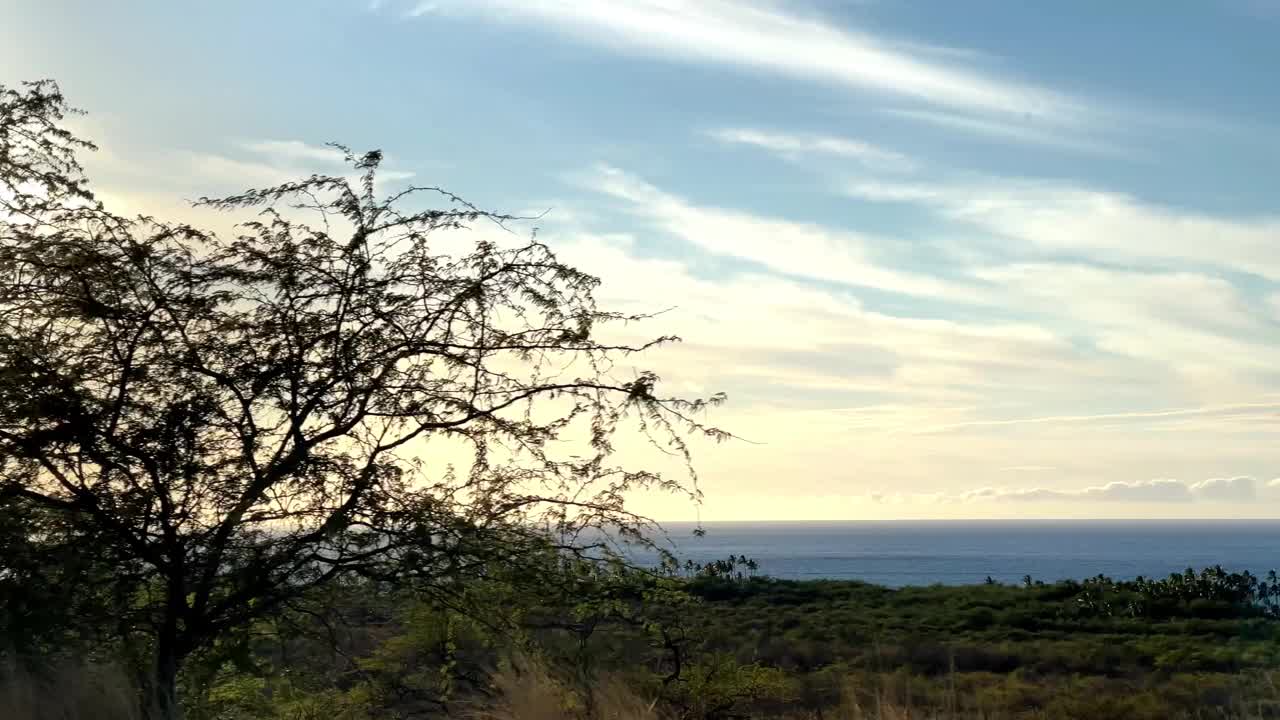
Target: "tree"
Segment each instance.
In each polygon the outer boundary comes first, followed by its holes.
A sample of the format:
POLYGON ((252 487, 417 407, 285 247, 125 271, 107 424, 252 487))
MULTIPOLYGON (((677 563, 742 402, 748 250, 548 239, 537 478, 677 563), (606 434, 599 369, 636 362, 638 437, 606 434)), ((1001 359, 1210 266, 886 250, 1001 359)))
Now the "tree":
POLYGON ((93 196, 76 154, 94 148, 62 127, 69 108, 55 83, 43 81, 0 90, 0 495, 50 511, 96 541, 83 549, 120 570, 121 623, 147 642, 152 674, 148 703, 163 718, 179 715, 176 679, 185 661, 314 588, 352 573, 389 580, 407 574, 443 586, 494 559, 514 560, 551 542, 564 551, 589 555, 603 545, 587 528, 643 542, 648 521, 627 510, 624 496, 639 487, 697 494, 686 436, 727 437, 696 418, 722 396, 692 401, 658 394, 656 374, 637 370, 620 380, 619 360, 674 338, 629 345, 599 339, 608 326, 643 319, 600 310, 594 297, 598 279, 560 262, 549 247, 535 239, 456 243, 450 236, 478 222, 508 223, 517 219, 484 212, 439 189, 414 187, 380 198, 376 177, 382 154, 346 155, 357 177, 320 176, 198 204, 230 212, 259 208, 229 239, 187 224, 115 215, 93 196), (635 432, 681 459, 688 472, 675 478, 623 466, 613 459, 615 436, 635 432), (466 463, 444 468, 421 455, 464 446, 466 463), (446 199, 446 209, 416 207, 422 196, 446 199))

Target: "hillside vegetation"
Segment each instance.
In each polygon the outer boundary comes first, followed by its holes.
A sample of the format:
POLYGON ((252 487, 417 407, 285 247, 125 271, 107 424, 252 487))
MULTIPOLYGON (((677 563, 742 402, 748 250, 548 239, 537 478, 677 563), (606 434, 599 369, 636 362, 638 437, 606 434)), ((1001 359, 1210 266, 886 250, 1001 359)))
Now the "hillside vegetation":
MULTIPOLYGON (((444 597, 366 582, 352 583, 259 625, 185 673, 186 716, 195 720, 424 718, 428 717, 557 718, 906 718, 1143 718, 1280 716, 1280 623, 1276 623, 1275 582, 1215 568, 1159 580, 1070 582, 886 588, 853 581, 786 581, 740 575, 738 562, 712 564, 690 575, 609 569, 556 561, 532 572, 495 569, 488 580, 444 597)), ((66 667, 48 681, 35 669, 18 684, 30 688, 50 681, 101 697, 101 682, 68 679, 66 667)))

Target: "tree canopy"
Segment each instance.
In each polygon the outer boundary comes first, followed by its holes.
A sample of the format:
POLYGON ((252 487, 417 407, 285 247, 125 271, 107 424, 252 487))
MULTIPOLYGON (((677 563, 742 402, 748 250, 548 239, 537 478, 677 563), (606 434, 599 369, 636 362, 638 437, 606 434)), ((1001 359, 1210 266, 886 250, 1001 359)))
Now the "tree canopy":
POLYGON ((55 83, 44 81, 0 90, 0 500, 52 518, 47 527, 93 539, 80 550, 115 570, 121 631, 148 638, 156 690, 151 700, 163 714, 175 714, 174 676, 186 658, 308 590, 351 573, 390 579, 408 574, 441 585, 487 562, 553 546, 582 555, 600 542, 593 529, 644 541, 647 522, 624 504, 628 493, 644 487, 697 495, 685 439, 689 433, 720 439, 726 434, 699 421, 698 413, 721 397, 690 400, 660 394, 657 376, 622 360, 675 337, 627 345, 601 340, 609 325, 643 319, 597 307, 598 279, 561 261, 547 244, 503 230, 518 218, 485 212, 437 188, 409 187, 384 196, 377 178, 381 153, 346 154, 352 177, 318 175, 197 204, 240 215, 232 237, 180 222, 116 215, 95 198, 76 157, 95 148, 64 127, 70 109, 55 83), (682 460, 689 471, 675 478, 615 461, 615 438, 636 433, 682 460), (465 463, 445 468, 427 452, 428 440, 467 448, 465 463), (480 222, 493 225, 499 240, 458 234, 480 222))

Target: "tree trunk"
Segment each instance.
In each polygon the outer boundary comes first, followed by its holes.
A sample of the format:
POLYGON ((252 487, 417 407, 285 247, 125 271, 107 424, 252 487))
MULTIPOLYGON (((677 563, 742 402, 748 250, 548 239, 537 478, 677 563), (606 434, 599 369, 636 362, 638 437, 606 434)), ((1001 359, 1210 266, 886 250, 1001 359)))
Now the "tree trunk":
POLYGON ((157 645, 152 674, 149 685, 149 690, 144 699, 148 706, 144 708, 144 716, 150 720, 180 720, 181 712, 177 695, 177 679, 179 660, 173 638, 166 638, 163 633, 157 645))
POLYGON ((150 720, 181 720, 181 708, 178 701, 177 681, 179 668, 185 654, 182 650, 184 638, 180 637, 179 619, 182 613, 182 605, 185 601, 181 583, 171 583, 162 624, 157 634, 149 690, 144 699, 148 706, 144 708, 144 716, 150 720))

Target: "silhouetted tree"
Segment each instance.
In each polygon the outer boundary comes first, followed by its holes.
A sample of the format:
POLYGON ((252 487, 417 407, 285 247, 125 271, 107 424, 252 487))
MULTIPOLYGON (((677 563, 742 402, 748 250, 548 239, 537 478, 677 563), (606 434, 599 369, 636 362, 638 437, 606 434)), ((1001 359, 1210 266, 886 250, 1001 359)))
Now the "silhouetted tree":
POLYGON ((61 126, 68 108, 55 83, 44 81, 0 90, 0 494, 52 513, 86 539, 80 550, 119 569, 123 599, 116 610, 128 633, 148 638, 152 680, 148 701, 161 717, 177 716, 176 678, 185 661, 314 587, 354 573, 387 580, 409 574, 442 587, 476 567, 552 543, 581 554, 596 546, 599 529, 643 542, 646 520, 626 510, 623 496, 639 487, 697 493, 692 470, 675 479, 613 462, 615 433, 635 431, 688 463, 686 433, 724 438, 695 414, 721 397, 691 401, 659 395, 652 372, 614 370, 618 359, 672 339, 625 345, 601 340, 601 328, 641 318, 597 309, 595 278, 567 265, 539 241, 449 240, 443 232, 511 218, 487 213, 437 189, 411 188, 384 198, 376 192, 379 152, 346 156, 356 177, 318 176, 199 204, 227 211, 261 208, 228 239, 183 223, 116 216, 93 197, 76 155, 93 147, 61 126), (445 210, 416 206, 423 192, 447 200, 445 210), (466 460, 456 469, 443 467, 450 456, 466 460))

